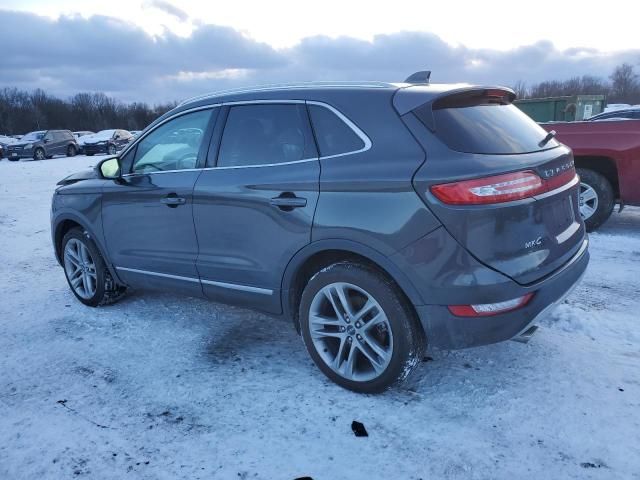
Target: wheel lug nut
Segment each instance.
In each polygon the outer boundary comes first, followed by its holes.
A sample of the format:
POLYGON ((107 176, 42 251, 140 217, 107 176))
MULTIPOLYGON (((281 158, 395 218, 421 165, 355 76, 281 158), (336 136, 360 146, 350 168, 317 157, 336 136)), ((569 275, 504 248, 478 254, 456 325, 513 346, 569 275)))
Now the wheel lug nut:
POLYGON ((361 325, 360 322, 356 322, 355 326, 358 328, 360 328, 361 325))
POLYGON ((347 336, 347 341, 350 342, 352 341, 352 337, 350 335, 348 338, 347 336))
POLYGON ((358 333, 357 338, 358 340, 362 340, 362 336, 359 334, 358 333))

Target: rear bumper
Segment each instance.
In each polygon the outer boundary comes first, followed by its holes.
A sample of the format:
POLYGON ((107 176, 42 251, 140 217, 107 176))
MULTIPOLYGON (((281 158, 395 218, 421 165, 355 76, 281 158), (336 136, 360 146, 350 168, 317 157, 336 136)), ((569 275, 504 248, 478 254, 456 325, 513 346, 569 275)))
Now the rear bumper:
MULTIPOLYGON (((457 269, 452 267, 451 259, 440 262, 439 269, 434 271, 432 261, 414 263, 417 255, 422 249, 419 242, 410 247, 412 251, 396 254, 395 262, 402 261, 412 274, 412 282, 421 281, 423 288, 424 305, 414 305, 426 333, 429 346, 444 349, 458 349, 495 343, 513 338, 519 334, 563 300, 579 282, 589 263, 588 241, 585 237, 579 251, 558 270, 537 282, 524 286, 494 271, 476 264, 472 258, 468 258, 461 247, 451 246, 452 251, 457 251, 454 262, 457 269), (480 303, 493 303, 519 297, 533 292, 534 296, 527 305, 519 309, 494 316, 482 317, 457 317, 450 312, 446 305, 460 305, 480 303), (438 272, 448 272, 441 277, 438 272)), ((437 236, 446 236, 444 231, 437 236)), ((442 237, 436 243, 443 242, 442 237)))

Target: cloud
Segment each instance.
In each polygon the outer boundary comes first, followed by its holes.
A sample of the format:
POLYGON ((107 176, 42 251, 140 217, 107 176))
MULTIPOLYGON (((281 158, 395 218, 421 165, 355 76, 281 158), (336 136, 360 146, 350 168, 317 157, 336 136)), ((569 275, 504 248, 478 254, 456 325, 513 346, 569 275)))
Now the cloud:
MULTIPOLYGON (((562 51, 547 40, 503 51, 450 45, 434 34, 419 32, 401 32, 376 36, 370 41, 347 37, 330 38, 325 36, 307 37, 291 48, 278 49, 250 38, 231 28, 213 25, 197 25, 189 37, 181 37, 166 30, 161 36, 151 36, 135 25, 109 17, 64 16, 54 20, 28 13, 0 10, 0 43, 3 47, 0 62, 0 87, 13 86, 25 89, 43 88, 51 93, 63 96, 83 91, 101 91, 126 101, 161 102, 237 86, 294 81, 333 80, 367 80, 400 81, 416 70, 432 69, 432 81, 512 85, 520 79, 530 84, 549 79, 562 79, 585 74, 606 78, 616 65, 625 61, 636 64, 640 58, 640 49, 609 53, 578 47, 562 51)), ((155 0, 154 5, 168 6, 161 0, 155 0)))
POLYGON ((189 19, 189 15, 183 10, 168 2, 164 0, 152 0, 148 5, 164 12, 172 16, 176 17, 179 21, 185 22, 189 19))

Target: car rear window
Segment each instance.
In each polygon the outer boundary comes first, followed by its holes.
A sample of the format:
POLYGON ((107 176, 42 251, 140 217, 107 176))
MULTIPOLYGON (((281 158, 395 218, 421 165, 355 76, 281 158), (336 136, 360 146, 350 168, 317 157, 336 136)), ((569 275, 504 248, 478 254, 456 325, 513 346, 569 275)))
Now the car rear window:
POLYGON ((540 142, 547 136, 547 132, 518 108, 511 104, 507 95, 493 94, 487 95, 486 91, 454 95, 413 110, 417 117, 428 127, 434 129, 437 136, 452 150, 468 153, 487 154, 520 154, 556 148, 560 144, 552 139, 540 147, 540 142))
POLYGON ((364 141, 354 132, 352 128, 328 108, 316 105, 308 105, 309 111, 320 154, 323 158, 324 157, 354 152, 364 148, 364 141))

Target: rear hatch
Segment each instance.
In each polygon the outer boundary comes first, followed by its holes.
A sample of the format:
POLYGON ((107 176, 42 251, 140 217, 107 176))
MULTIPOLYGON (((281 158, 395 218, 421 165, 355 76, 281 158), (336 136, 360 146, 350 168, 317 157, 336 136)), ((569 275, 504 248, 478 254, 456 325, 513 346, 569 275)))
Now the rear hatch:
POLYGON ((426 160, 414 177, 414 188, 454 238, 481 262, 523 284, 530 284, 560 268, 581 248, 585 237, 584 224, 580 218, 578 200, 579 180, 575 172, 572 152, 552 138, 544 130, 512 104, 514 94, 506 89, 469 88, 435 96, 402 117, 425 148, 426 160))

